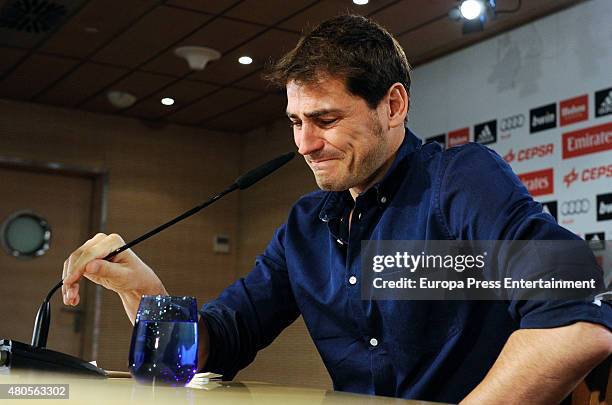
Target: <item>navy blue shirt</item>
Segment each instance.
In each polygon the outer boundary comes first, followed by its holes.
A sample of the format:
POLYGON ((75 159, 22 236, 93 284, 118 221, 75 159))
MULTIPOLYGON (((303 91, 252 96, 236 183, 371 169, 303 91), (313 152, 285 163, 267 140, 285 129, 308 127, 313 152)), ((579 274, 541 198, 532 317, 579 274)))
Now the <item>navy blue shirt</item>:
MULTIPOLYGON (((250 273, 230 286, 215 300, 203 306, 202 314, 210 335, 209 357, 205 369, 231 378, 254 359, 257 351, 269 345, 281 331, 301 315, 330 375, 336 390, 457 403, 480 382, 491 367, 511 333, 520 328, 546 328, 567 325, 577 321, 588 321, 612 327, 612 307, 605 303, 599 306, 587 301, 434 301, 362 300, 360 292, 360 249, 362 240, 448 240, 461 239, 484 240, 577 239, 575 235, 563 228, 533 200, 509 166, 493 151, 478 144, 469 144, 444 151, 435 143, 423 145, 415 135, 408 131, 393 163, 383 180, 353 200, 348 192, 316 191, 301 198, 292 208, 285 224, 280 227, 250 273), (352 208, 350 233, 346 224, 352 208)), ((592 269, 601 283, 601 271, 592 269)))

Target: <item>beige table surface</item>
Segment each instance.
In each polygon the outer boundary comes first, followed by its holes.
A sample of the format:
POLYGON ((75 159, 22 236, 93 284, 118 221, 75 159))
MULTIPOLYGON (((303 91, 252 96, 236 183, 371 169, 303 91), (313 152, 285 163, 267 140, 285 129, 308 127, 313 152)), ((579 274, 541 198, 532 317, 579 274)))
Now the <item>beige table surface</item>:
POLYGON ((165 404, 169 405, 190 404, 294 404, 314 405, 321 404, 366 404, 377 405, 400 404, 417 405, 434 404, 430 402, 405 400, 393 398, 362 395, 307 388, 283 386, 258 382, 226 382, 210 383, 197 388, 177 388, 162 386, 149 386, 140 384, 132 379, 118 378, 96 380, 86 379, 77 379, 68 376, 30 373, 19 375, 0 375, 0 384, 15 384, 21 386, 25 384, 69 384, 69 399, 57 400, 48 399, 40 400, 0 400, 4 403, 24 404, 28 403, 45 404, 108 404, 112 405, 127 404, 165 404))

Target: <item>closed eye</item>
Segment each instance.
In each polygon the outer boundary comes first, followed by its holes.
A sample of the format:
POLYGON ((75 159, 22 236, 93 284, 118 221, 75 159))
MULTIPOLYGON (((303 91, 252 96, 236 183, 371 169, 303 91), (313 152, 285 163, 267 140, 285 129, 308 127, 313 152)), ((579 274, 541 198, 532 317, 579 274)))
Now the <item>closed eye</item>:
POLYGON ((333 119, 319 119, 318 122, 320 125, 325 126, 329 126, 333 124, 339 120, 335 118, 333 119))

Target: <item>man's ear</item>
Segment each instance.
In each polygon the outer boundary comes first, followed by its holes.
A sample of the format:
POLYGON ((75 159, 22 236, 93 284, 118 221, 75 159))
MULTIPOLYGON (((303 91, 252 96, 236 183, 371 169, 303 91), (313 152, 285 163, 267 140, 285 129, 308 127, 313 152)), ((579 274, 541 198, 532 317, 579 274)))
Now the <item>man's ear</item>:
POLYGON ((405 118, 408 112, 409 106, 409 96, 404 86, 400 83, 394 83, 389 89, 385 98, 388 103, 388 123, 390 128, 404 125, 405 118))

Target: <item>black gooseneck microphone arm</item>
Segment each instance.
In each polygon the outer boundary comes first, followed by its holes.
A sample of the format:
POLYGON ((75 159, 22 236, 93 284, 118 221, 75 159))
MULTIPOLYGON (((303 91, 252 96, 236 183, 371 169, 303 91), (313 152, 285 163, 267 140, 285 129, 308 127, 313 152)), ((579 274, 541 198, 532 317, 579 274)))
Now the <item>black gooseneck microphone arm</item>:
MULTIPOLYGON (((238 189, 244 190, 289 162, 295 155, 294 151, 280 156, 256 168, 237 178, 235 182, 222 192, 212 197, 207 201, 202 204, 191 209, 137 238, 127 243, 104 257, 103 260, 109 260, 113 257, 151 237, 165 229, 191 216, 220 199, 224 196, 238 189)), ((64 280, 60 280, 49 292, 38 311, 34 327, 31 344, 33 347, 42 348, 46 347, 50 322, 50 300, 55 292, 62 286, 64 280)))

